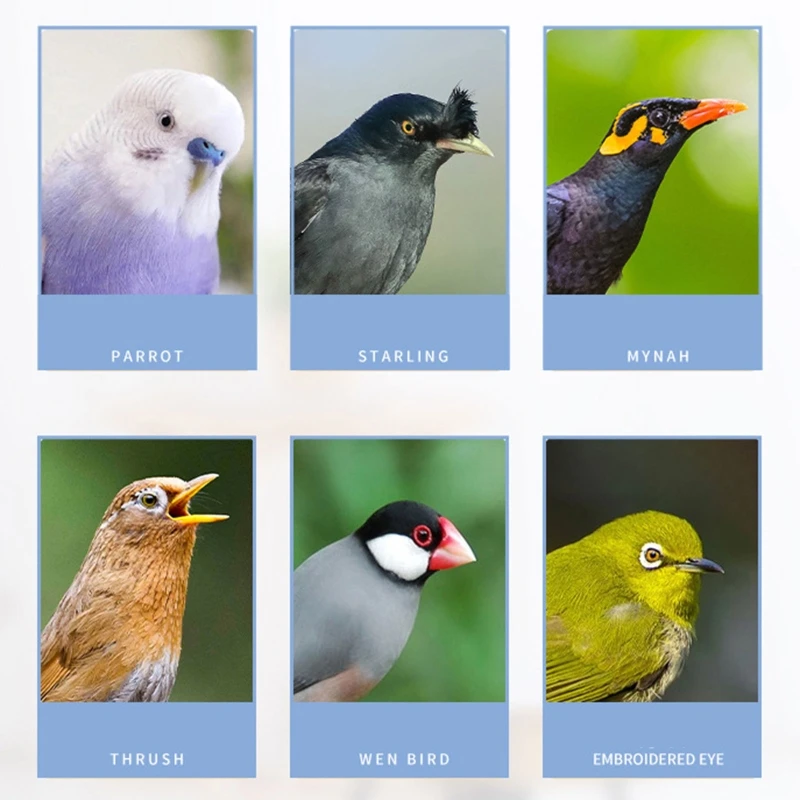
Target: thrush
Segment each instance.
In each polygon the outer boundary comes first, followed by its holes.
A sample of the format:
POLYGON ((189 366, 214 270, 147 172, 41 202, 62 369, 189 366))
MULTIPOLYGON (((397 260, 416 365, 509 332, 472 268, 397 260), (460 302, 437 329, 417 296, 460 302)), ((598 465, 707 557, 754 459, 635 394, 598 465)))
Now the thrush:
POLYGON ((190 513, 190 500, 218 476, 210 473, 186 482, 177 478, 147 478, 128 485, 115 496, 95 533, 81 567, 41 635, 41 699, 45 701, 78 702, 96 701, 137 702, 167 701, 174 685, 180 655, 182 628, 190 566, 198 525, 228 519, 227 515, 190 513))
POLYGON ((430 231, 434 212, 436 173, 454 155, 463 152, 492 156, 491 150, 478 138, 477 116, 468 92, 456 87, 445 104, 417 94, 395 94, 379 101, 341 133, 297 166, 294 173, 294 292, 300 294, 396 294, 409 279, 419 262, 430 231))
POLYGON ((588 162, 575 173, 547 187, 548 294, 604 294, 621 276, 624 267, 640 242, 656 193, 671 163, 690 136, 701 128, 725 116, 745 110, 747 105, 733 100, 658 98, 628 105, 619 112, 597 151, 588 162))

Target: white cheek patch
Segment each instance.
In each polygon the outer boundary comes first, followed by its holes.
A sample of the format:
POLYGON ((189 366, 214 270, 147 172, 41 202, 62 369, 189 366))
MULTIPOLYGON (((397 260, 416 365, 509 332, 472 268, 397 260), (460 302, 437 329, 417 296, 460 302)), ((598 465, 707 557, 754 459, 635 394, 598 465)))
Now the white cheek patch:
POLYGON ((416 545, 408 536, 391 533, 367 541, 367 546, 380 567, 404 580, 411 581, 417 580, 428 571, 429 563, 429 553, 416 545))

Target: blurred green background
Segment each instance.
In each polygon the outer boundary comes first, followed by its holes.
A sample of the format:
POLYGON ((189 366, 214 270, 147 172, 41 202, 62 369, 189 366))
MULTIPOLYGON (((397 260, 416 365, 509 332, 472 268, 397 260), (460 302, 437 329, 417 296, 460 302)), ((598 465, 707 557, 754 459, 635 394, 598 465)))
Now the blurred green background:
POLYGON ((638 294, 757 294, 759 290, 759 207, 759 32, 733 29, 551 29, 546 36, 547 86, 547 184, 554 183, 581 168, 598 148, 619 110, 632 102, 659 97, 729 98, 747 103, 749 110, 704 128, 691 137, 672 164, 660 188, 640 244, 623 271, 623 277, 609 293, 638 294))
POLYGON ((362 29, 344 28, 325 29, 301 28, 293 30, 294 164, 303 161, 381 99, 396 93, 418 93, 445 103, 457 83, 471 92, 476 105, 480 138, 493 150, 494 158, 464 154, 455 156, 440 168, 436 180, 436 203, 432 228, 419 264, 401 294, 502 294, 506 293, 507 174, 506 32, 497 28, 447 29, 379 28, 362 29))
MULTIPOLYGON (((221 219, 218 236, 221 263, 223 268, 220 290, 232 293, 253 293, 253 258, 254 202, 253 143, 255 139, 255 118, 251 115, 245 117, 251 129, 243 147, 223 179, 223 190, 220 197, 221 219), (235 169, 240 160, 246 168, 235 169)), ((251 30, 204 30, 197 33, 207 36, 212 40, 219 62, 218 80, 230 88, 245 107, 247 99, 252 106, 254 85, 253 64, 255 42, 251 30)))
POLYGON ((706 575, 701 578, 700 611, 696 627, 697 636, 680 677, 666 690, 664 701, 725 702, 750 702, 758 700, 759 666, 759 487, 758 442, 754 439, 615 439, 579 440, 549 439, 546 444, 547 507, 546 540, 548 552, 585 537, 607 522, 632 513, 649 510, 663 511, 688 520, 701 537, 704 555, 722 565, 725 575, 706 575))
POLYGON ((189 581, 180 662, 171 701, 214 702, 246 702, 252 700, 253 607, 252 572, 252 542, 253 442, 248 439, 43 439, 40 445, 41 511, 41 629, 43 629, 78 570, 105 511, 119 490, 140 478, 174 476, 186 480, 214 471, 220 476, 192 500, 192 511, 230 514, 230 520, 199 526, 189 581))
POLYGON ((506 697, 506 524, 506 442, 501 439, 298 439, 294 441, 294 564, 295 568, 316 551, 356 530, 373 512, 387 503, 405 499, 426 503, 453 522, 466 539, 477 557, 477 562, 432 576, 425 584, 415 625, 407 645, 390 672, 364 700, 371 701, 469 702, 503 702, 506 697))
POLYGON ((254 37, 251 29, 225 30, 187 28, 122 28, 45 29, 41 32, 42 58, 41 78, 42 94, 41 113, 42 154, 45 161, 57 147, 108 101, 119 85, 132 74, 146 69, 163 68, 183 69, 210 75, 227 87, 239 100, 245 114, 245 140, 240 151, 224 174, 218 237, 221 265, 220 293, 229 294, 253 293, 254 159, 254 37))

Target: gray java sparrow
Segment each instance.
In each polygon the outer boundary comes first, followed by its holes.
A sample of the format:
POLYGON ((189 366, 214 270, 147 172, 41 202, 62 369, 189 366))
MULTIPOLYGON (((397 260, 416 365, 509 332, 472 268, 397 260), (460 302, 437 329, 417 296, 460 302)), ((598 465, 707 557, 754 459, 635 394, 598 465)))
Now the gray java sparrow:
POLYGON ((312 555, 295 570, 293 584, 294 642, 294 699, 300 701, 355 701, 367 694, 389 671, 405 646, 414 625, 424 584, 436 572, 474 562, 476 556, 453 523, 426 505, 409 501, 398 501, 380 508, 354 533, 327 546, 312 555))

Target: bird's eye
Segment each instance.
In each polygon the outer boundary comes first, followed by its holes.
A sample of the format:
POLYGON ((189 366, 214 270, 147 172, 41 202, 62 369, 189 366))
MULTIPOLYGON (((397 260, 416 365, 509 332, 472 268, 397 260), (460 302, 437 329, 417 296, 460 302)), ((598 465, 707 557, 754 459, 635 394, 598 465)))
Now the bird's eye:
POLYGON ((424 548, 430 545, 433 538, 433 535, 429 527, 425 525, 419 525, 414 528, 412 535, 413 541, 419 546, 424 548))
POLYGON ((410 137, 415 135, 417 130, 416 125, 412 121, 408 120, 404 120, 401 124, 401 129, 404 134, 410 137))
POLYGON ((157 495, 153 493, 149 492, 142 494, 139 500, 142 506, 149 509, 154 508, 158 503, 158 499, 157 495))
POLYGON ((175 124, 174 118, 172 114, 168 112, 161 112, 158 116, 158 123, 161 128, 166 131, 172 130, 175 124))
POLYGON ((659 128, 663 128, 669 122, 669 114, 665 109, 657 108, 649 113, 649 120, 652 125, 659 128))
POLYGON ((641 549, 639 557, 640 563, 647 569, 653 569, 661 566, 663 554, 660 546, 655 543, 646 543, 641 549))

